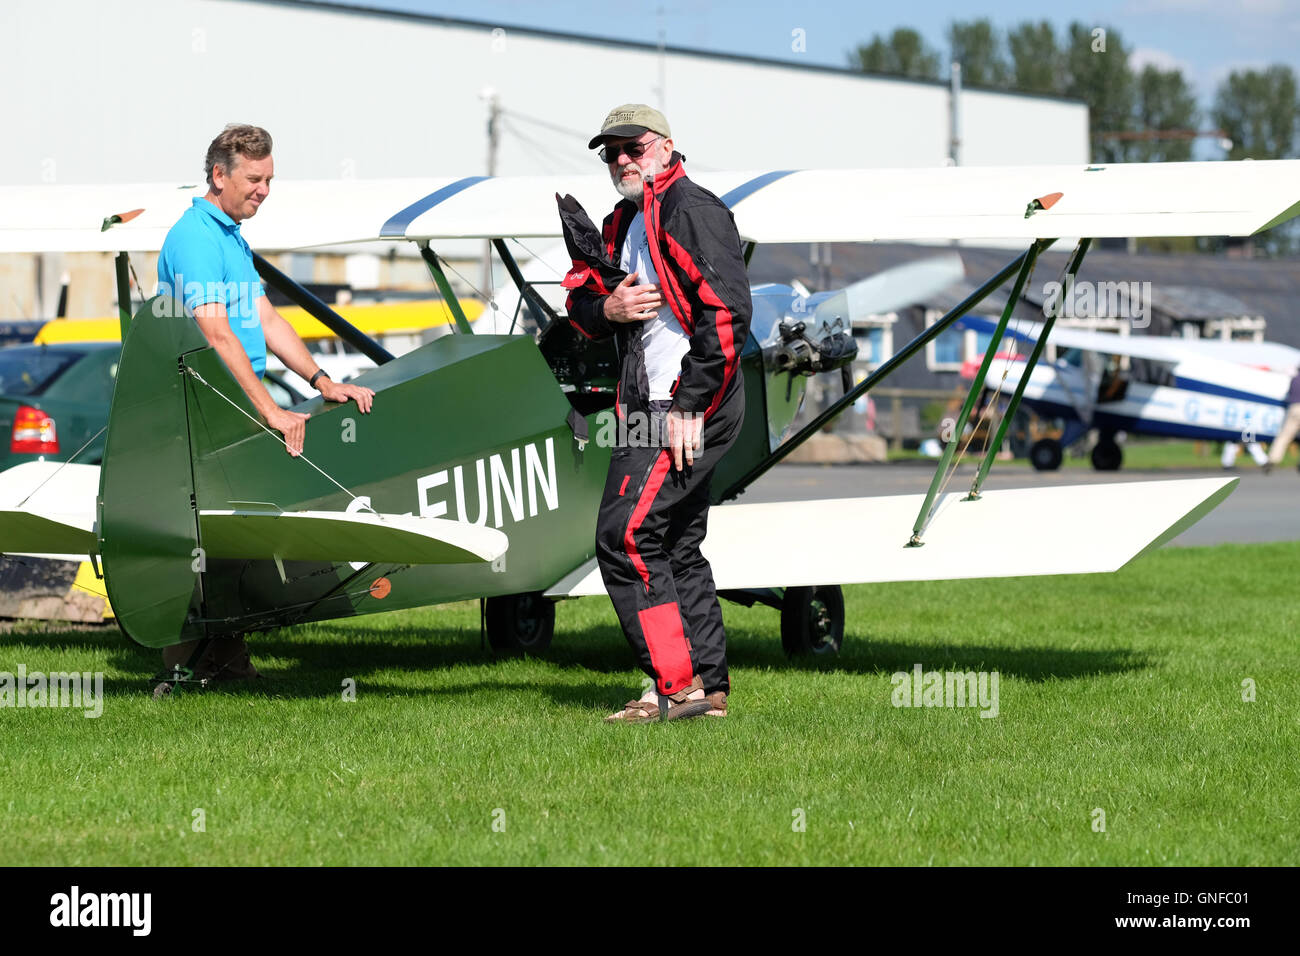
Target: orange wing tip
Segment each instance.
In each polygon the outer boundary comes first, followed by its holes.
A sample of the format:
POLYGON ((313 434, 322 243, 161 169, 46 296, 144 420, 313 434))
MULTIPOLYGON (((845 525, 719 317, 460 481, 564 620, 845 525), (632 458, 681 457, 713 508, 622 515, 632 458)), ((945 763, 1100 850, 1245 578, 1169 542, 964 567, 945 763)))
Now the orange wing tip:
POLYGON ((123 213, 112 215, 104 219, 101 226, 101 232, 106 231, 112 226, 117 224, 129 222, 145 211, 143 207, 123 213))
POLYGON ((1055 192, 1033 199, 1027 206, 1024 218, 1028 218, 1038 211, 1049 209, 1057 203, 1063 196, 1063 192, 1055 192))

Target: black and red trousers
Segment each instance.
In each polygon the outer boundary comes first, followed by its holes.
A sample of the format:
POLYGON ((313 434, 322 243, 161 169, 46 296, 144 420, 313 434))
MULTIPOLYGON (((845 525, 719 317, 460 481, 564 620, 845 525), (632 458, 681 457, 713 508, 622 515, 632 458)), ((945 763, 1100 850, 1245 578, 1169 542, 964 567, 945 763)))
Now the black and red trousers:
POLYGON ((685 688, 698 673, 707 693, 730 690, 724 629, 710 565, 700 551, 707 531, 710 484, 718 463, 735 441, 744 418, 744 390, 739 380, 732 383, 729 396, 704 420, 703 445, 693 464, 676 471, 664 428, 657 431, 664 441, 632 441, 613 449, 597 522, 596 553, 602 576, 624 632, 644 672, 654 680, 660 693, 668 696, 685 688))

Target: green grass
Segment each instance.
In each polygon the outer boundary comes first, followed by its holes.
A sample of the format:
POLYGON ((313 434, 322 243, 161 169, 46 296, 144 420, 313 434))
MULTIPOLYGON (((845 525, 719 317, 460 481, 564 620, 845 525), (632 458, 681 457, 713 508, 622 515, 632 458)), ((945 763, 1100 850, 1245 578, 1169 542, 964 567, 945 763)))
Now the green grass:
POLYGON ((154 703, 146 691, 158 655, 132 648, 114 632, 11 632, 0 636, 0 670, 103 670, 109 695, 99 720, 68 710, 0 710, 0 830, 8 864, 247 864, 1300 864, 1300 602, 1294 586, 1300 543, 1164 550, 1115 575, 849 587, 848 626, 844 651, 835 661, 785 661, 774 611, 725 606, 734 672, 731 716, 661 725, 606 726, 600 718, 635 693, 640 680, 604 598, 559 605, 556 642, 548 659, 493 659, 479 651, 477 604, 369 617, 261 636, 250 642, 270 681, 154 703), (977 709, 904 709, 891 706, 891 673, 924 668, 1000 671, 999 717, 984 720, 977 709), (341 683, 356 678, 357 702, 341 701, 341 683), (1240 683, 1255 680, 1258 699, 1244 703, 1240 683), (1105 810, 1105 833, 1092 830, 1094 807, 1105 810), (196 807, 206 814, 206 833, 190 828, 196 807), (792 830, 796 809, 805 813, 806 833, 792 830), (504 811, 504 832, 492 830, 496 810, 504 811))
MULTIPOLYGON (((1192 470, 1205 469, 1217 472, 1221 470, 1220 457, 1222 445, 1216 442, 1204 442, 1176 439, 1131 439, 1123 444, 1123 470, 1192 470)), ((1088 454, 1077 455, 1068 450, 1061 467, 1091 470, 1092 466, 1088 454)), ((913 450, 889 451, 887 461, 938 461, 913 450)), ((1239 453, 1236 464, 1239 471, 1248 472, 1258 468, 1244 450, 1239 453)), ((978 464, 983 454, 976 448, 966 452, 964 461, 978 464)), ((1294 468, 1297 460, 1295 452, 1290 449, 1280 468, 1294 468)), ((1028 466, 1028 459, 1014 459, 1016 464, 1028 466)), ((997 462, 995 468, 1006 462, 997 462)))

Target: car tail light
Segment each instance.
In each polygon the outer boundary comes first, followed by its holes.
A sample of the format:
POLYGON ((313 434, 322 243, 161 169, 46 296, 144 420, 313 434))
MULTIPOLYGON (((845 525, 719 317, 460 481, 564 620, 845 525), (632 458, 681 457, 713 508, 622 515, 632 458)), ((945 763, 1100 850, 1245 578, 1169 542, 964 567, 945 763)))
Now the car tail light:
POLYGON ((14 416, 10 449, 11 453, 26 453, 47 454, 59 452, 55 422, 48 414, 39 409, 26 405, 21 405, 14 416))

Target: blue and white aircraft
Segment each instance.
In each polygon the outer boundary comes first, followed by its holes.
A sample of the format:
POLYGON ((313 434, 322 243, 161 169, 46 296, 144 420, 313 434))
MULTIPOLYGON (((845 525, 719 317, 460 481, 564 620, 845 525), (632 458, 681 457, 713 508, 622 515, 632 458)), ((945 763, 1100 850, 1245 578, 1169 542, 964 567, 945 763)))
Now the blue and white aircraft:
MULTIPOLYGON (((1283 420, 1289 383, 1300 364, 1300 350, 1281 344, 1116 334, 1068 328, 1056 325, 1049 338, 1059 351, 1055 362, 1040 361, 1031 374, 1021 404, 1044 417, 1065 420, 1061 439, 1041 438, 1030 447, 1030 460, 1037 470, 1053 470, 1060 466, 1064 450, 1095 428, 1100 436, 1090 455, 1096 470, 1119 470, 1123 453, 1115 437, 1121 433, 1249 443, 1274 438, 1283 420)), ((990 370, 988 388, 1009 395, 1019 382, 1029 353, 1043 325, 1015 319, 1008 326, 1007 337, 990 370)), ((968 317, 960 323, 979 332, 992 332, 996 323, 984 318, 968 317)))

